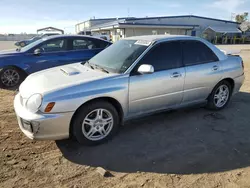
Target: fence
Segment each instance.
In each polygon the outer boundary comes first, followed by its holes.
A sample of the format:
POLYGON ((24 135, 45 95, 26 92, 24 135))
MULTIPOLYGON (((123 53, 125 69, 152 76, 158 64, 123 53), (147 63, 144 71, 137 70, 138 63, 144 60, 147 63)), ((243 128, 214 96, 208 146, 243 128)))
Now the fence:
POLYGON ((21 35, 7 36, 0 36, 0 41, 15 41, 26 40, 32 38, 34 36, 35 36, 35 34, 33 35, 21 35))

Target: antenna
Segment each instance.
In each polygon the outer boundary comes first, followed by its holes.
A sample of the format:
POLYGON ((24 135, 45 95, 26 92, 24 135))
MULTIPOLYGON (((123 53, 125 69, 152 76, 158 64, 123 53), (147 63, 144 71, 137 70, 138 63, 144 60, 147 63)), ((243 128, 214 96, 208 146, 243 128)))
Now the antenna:
POLYGON ((236 18, 236 13, 232 12, 231 15, 231 21, 234 21, 236 18))
POLYGON ((130 8, 127 9, 128 15, 129 18, 130 16, 130 8))

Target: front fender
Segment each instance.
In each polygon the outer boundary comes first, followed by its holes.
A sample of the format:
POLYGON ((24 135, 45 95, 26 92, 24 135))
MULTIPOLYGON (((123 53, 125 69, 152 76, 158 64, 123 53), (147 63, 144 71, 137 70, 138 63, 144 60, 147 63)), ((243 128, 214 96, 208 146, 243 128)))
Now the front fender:
POLYGON ((124 76, 117 79, 108 79, 101 83, 104 84, 97 84, 98 81, 93 82, 88 84, 75 86, 45 95, 43 99, 43 104, 41 107, 41 111, 44 111, 46 107, 49 102, 55 102, 56 104, 51 112, 52 113, 58 113, 75 111, 81 106, 87 102, 91 100, 106 97, 114 99, 119 102, 123 111, 125 117, 128 111, 128 76, 124 76))
POLYGON ((0 60, 0 69, 2 69, 6 67, 13 66, 18 68, 22 70, 27 74, 30 74, 29 70, 30 68, 29 66, 21 62, 18 62, 18 57, 5 57, 4 59, 0 60))

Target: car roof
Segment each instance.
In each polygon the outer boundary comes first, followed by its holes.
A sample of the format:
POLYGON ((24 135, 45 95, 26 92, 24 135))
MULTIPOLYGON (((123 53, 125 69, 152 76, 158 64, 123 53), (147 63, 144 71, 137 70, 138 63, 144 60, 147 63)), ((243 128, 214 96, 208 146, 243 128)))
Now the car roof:
POLYGON ((86 38, 95 39, 107 42, 110 42, 106 40, 104 40, 100 38, 95 37, 86 35, 63 35, 65 34, 61 35, 60 34, 58 35, 54 35, 45 37, 42 39, 46 40, 60 38, 68 38, 75 37, 86 38))
POLYGON ((196 39, 198 38, 194 37, 193 37, 185 35, 145 35, 143 36, 136 36, 125 38, 125 40, 143 40, 152 42, 155 41, 160 41, 170 39, 174 39, 178 40, 183 39, 188 39, 186 38, 191 39, 191 38, 196 39))

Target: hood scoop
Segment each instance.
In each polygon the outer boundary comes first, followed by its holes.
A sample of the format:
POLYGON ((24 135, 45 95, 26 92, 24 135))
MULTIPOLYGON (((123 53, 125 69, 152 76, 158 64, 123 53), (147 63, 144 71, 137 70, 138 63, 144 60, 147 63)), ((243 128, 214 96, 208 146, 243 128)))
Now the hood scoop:
POLYGON ((71 67, 64 67, 59 69, 65 74, 69 76, 77 75, 81 73, 78 69, 71 67))

